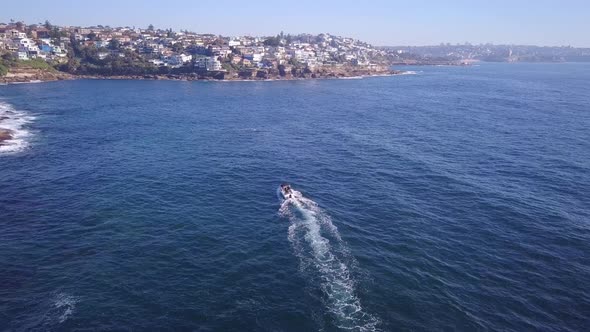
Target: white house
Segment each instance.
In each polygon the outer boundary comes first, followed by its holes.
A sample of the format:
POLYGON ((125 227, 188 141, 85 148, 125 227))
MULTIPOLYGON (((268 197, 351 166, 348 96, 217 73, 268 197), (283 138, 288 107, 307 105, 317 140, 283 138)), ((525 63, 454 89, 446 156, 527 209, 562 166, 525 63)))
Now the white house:
POLYGON ((192 55, 180 54, 178 55, 174 55, 170 56, 167 60, 168 64, 172 66, 181 66, 186 63, 190 62, 192 59, 192 55))
POLYGON ((102 60, 103 60, 109 56, 111 54, 108 52, 100 52, 97 54, 99 59, 102 60))
POLYGON ((195 67, 199 69, 203 69, 209 71, 218 71, 222 70, 221 62, 216 59, 218 58, 214 57, 200 57, 195 60, 195 67))
POLYGON ((148 61, 150 62, 156 66, 167 66, 167 62, 166 64, 164 61, 157 59, 153 59, 148 61))
POLYGON ((239 46, 243 43, 240 40, 236 39, 231 39, 228 43, 229 46, 232 47, 239 46))
POLYGON ((18 31, 19 30, 14 29, 12 30, 10 30, 6 33, 12 38, 26 38, 26 33, 18 31))
POLYGON ((36 47, 36 45, 34 41, 28 38, 24 37, 25 38, 15 38, 15 41, 18 42, 19 46, 26 48, 29 48, 36 47))
POLYGON ((219 51, 219 55, 222 57, 228 57, 232 52, 230 48, 231 47, 226 46, 222 46, 220 50, 219 51))
POLYGON ((19 60, 27 60, 29 59, 28 54, 28 52, 24 50, 20 50, 17 52, 17 56, 19 60))

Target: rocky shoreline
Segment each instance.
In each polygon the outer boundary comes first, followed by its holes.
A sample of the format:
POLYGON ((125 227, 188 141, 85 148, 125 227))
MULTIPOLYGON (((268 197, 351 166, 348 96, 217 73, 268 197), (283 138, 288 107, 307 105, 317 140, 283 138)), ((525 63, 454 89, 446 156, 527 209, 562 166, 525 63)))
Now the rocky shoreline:
POLYGON ((57 71, 49 71, 37 69, 20 69, 10 72, 5 76, 0 79, 0 83, 8 84, 23 83, 45 82, 62 80, 83 79, 124 80, 170 80, 193 81, 203 80, 208 81, 253 81, 286 80, 329 79, 382 76, 387 76, 403 74, 405 71, 393 70, 383 67, 373 68, 339 67, 328 68, 323 67, 315 70, 305 69, 297 69, 287 72, 282 72, 277 69, 249 69, 240 71, 228 72, 221 71, 217 72, 174 74, 124 75, 100 76, 102 75, 74 75, 57 71))
POLYGON ((71 79, 75 78, 73 75, 55 70, 51 70, 30 68, 11 68, 9 72, 4 76, 0 77, 0 83, 6 84, 15 83, 20 83, 43 82, 63 80, 71 79))
POLYGON ((194 81, 202 80, 207 81, 256 81, 281 80, 329 79, 380 76, 387 76, 401 74, 405 71, 385 69, 376 70, 356 69, 341 69, 337 70, 331 69, 307 70, 303 69, 285 73, 275 69, 249 69, 247 70, 232 72, 211 72, 203 73, 169 74, 137 75, 115 75, 111 76, 89 75, 78 75, 74 78, 88 79, 139 80, 171 80, 194 81))

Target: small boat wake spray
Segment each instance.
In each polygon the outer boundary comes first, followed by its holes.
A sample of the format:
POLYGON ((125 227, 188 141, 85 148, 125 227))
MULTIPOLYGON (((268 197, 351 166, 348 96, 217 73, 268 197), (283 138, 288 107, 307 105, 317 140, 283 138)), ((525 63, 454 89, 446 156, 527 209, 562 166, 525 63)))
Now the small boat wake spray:
POLYGON ((355 264, 354 259, 349 253, 347 246, 342 240, 337 228, 332 222, 330 216, 323 210, 314 201, 303 196, 301 192, 294 190, 287 184, 282 184, 278 190, 281 200, 280 215, 288 219, 291 223, 288 230, 288 238, 300 263, 300 270, 312 284, 318 284, 323 294, 323 301, 336 326, 343 329, 354 331, 377 331, 378 319, 364 311, 356 294, 355 286, 356 282, 351 274, 349 266, 355 264))

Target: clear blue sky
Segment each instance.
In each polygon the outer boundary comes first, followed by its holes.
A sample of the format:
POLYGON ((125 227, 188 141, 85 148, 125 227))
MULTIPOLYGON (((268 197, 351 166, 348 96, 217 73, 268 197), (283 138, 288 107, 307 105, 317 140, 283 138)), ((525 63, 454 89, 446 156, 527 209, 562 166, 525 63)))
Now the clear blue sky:
POLYGON ((7 22, 11 19, 24 20, 27 24, 48 21, 60 25, 101 25, 147 27, 150 23, 159 28, 186 29, 198 32, 228 35, 272 35, 283 31, 287 33, 312 33, 329 32, 333 34, 357 38, 378 45, 429 45, 443 42, 458 43, 503 43, 549 45, 569 45, 590 48, 590 0, 497 0, 493 1, 473 0, 390 0, 343 0, 339 1, 305 0, 290 1, 264 0, 259 1, 197 0, 153 1, 128 0, 70 1, 59 0, 47 1, 30 0, 14 1, 5 0, 0 6, 0 22, 7 22))

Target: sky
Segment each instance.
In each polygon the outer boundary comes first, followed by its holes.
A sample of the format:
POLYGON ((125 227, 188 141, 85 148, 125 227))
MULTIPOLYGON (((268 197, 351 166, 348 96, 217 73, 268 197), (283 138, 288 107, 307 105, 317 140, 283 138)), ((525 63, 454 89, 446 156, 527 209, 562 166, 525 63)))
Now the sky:
POLYGON ((21 1, 5 1, 0 7, 0 22, 9 23, 11 19, 31 24, 49 20, 52 24, 83 26, 101 25, 146 27, 151 23, 157 28, 187 29, 191 31, 229 36, 245 35, 260 36, 276 35, 282 31, 286 33, 328 33, 362 40, 378 46, 425 45, 436 45, 442 43, 465 43, 524 44, 529 45, 590 47, 590 0, 470 0, 389 0, 342 0, 338 1, 306 0, 289 1, 265 0, 256 1, 198 0, 153 1, 127 0, 73 1, 57 0, 25 0, 21 1))

